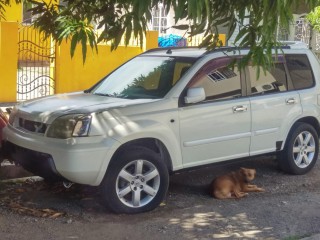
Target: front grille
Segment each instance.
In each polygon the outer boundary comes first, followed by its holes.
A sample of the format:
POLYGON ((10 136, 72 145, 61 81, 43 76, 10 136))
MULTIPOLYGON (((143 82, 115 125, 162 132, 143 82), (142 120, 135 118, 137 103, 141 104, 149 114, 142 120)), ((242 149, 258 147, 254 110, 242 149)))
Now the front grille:
POLYGON ((47 128, 47 125, 43 123, 39 122, 32 121, 21 118, 19 118, 19 127, 31 132, 39 133, 44 134, 47 128))

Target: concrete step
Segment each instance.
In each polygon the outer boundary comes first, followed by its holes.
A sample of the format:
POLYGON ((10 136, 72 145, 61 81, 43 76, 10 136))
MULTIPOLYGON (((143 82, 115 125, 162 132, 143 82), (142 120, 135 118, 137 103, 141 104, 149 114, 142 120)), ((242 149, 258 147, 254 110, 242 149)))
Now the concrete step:
POLYGON ((6 160, 2 162, 0 168, 0 180, 14 179, 19 178, 23 178, 33 176, 33 174, 27 171, 20 166, 13 164, 6 160))

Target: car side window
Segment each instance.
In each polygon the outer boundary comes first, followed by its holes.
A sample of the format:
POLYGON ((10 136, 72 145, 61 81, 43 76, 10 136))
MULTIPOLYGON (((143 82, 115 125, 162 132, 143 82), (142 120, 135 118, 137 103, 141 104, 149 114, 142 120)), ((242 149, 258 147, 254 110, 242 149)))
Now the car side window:
POLYGON ((313 75, 311 66, 307 56, 304 54, 289 54, 287 55, 286 56, 286 62, 293 85, 296 90, 304 89, 309 88, 314 86, 314 77, 313 75))
POLYGON ((251 95, 256 95, 272 93, 279 92, 287 91, 288 89, 287 77, 284 65, 283 63, 275 63, 274 66, 264 72, 261 68, 259 76, 257 76, 257 67, 253 66, 248 66, 248 70, 251 87, 251 95))
POLYGON ((228 58, 218 58, 210 61, 203 66, 194 77, 189 84, 188 88, 193 87, 201 87, 204 89, 206 97, 205 101, 220 100, 231 99, 242 96, 240 76, 240 72, 236 66, 232 65, 232 59, 228 58))

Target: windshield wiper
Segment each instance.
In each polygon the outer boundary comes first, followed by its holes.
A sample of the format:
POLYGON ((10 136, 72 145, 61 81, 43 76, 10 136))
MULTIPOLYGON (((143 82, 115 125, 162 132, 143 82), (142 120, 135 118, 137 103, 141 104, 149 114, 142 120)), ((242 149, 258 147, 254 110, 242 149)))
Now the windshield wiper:
POLYGON ((106 93, 94 93, 92 94, 102 96, 116 98, 118 97, 115 95, 110 94, 106 93))

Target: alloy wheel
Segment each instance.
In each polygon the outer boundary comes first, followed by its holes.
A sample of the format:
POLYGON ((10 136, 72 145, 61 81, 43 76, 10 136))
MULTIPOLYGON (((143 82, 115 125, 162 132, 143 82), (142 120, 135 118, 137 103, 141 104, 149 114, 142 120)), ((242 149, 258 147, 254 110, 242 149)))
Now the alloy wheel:
POLYGON ((302 131, 296 138, 294 142, 293 149, 293 158, 296 165, 300 168, 305 168, 310 165, 314 157, 315 151, 316 150, 315 145, 315 140, 313 136, 310 132, 306 131, 302 131))
POLYGON ((134 208, 142 207, 148 204, 154 199, 158 192, 160 187, 160 175, 158 169, 150 161, 140 159, 132 161, 122 168, 118 175, 116 182, 116 192, 119 199, 123 203, 129 207, 134 208))

